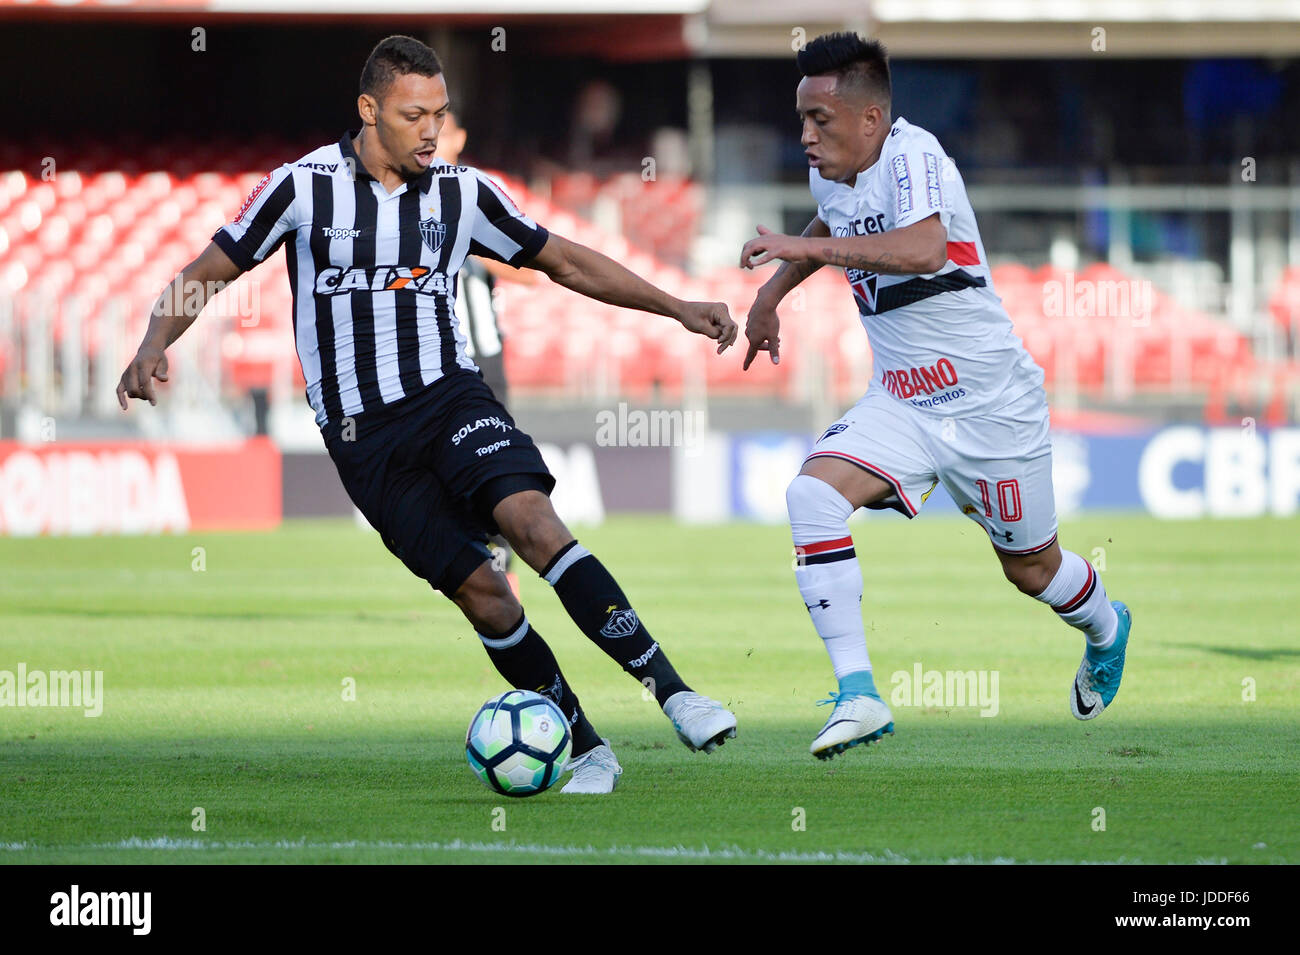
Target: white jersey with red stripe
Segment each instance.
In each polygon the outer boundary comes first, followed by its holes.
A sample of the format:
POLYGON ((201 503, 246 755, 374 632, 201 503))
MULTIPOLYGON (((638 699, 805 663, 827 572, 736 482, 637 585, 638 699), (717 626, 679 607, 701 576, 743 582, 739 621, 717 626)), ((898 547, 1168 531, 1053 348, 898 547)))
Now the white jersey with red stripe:
POLYGON ((948 260, 938 272, 925 275, 888 275, 852 268, 844 270, 873 350, 873 386, 928 413, 961 417, 985 413, 1004 406, 1043 383, 1043 374, 1024 348, 992 286, 991 275, 973 212, 960 173, 933 135, 899 117, 893 124, 877 161, 849 185, 825 180, 817 169, 810 169, 810 189, 818 204, 818 214, 835 238, 876 234, 913 225, 937 213, 948 232, 948 260))

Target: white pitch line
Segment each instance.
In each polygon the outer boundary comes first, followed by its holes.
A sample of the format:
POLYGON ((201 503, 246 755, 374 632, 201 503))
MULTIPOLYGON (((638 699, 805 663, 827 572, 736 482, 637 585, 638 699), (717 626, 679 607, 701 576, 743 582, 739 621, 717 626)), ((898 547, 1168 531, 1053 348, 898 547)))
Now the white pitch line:
MULTIPOLYGON (((505 855, 521 854, 557 857, 598 859, 625 856, 691 861, 887 864, 913 864, 917 861, 887 848, 878 853, 845 851, 825 852, 774 851, 726 846, 717 848, 677 846, 562 846, 504 842, 479 842, 462 840, 419 842, 367 841, 311 842, 305 840, 249 841, 211 841, 163 837, 149 838, 132 837, 118 842, 77 845, 43 845, 27 842, 0 843, 0 851, 21 852, 117 850, 163 851, 376 850, 495 853, 505 855)), ((967 855, 927 861, 942 864, 1142 864, 1140 859, 1123 859, 1105 862, 1082 860, 1063 860, 1045 862, 999 857, 983 859, 967 855)), ((1225 859, 1199 859, 1200 864, 1227 864, 1225 859)))

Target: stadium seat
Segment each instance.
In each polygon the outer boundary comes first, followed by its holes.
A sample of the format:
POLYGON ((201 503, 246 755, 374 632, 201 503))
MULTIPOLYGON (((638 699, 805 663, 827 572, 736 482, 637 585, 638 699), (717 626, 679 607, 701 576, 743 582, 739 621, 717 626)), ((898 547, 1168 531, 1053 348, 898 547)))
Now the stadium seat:
MULTIPOLYGON (((89 302, 87 343, 98 342, 97 317, 118 296, 127 301, 130 328, 141 322, 167 278, 204 248, 214 231, 233 216, 250 190, 292 150, 267 139, 221 147, 157 145, 126 153, 95 143, 80 154, 79 165, 48 182, 14 168, 30 152, 0 145, 10 171, 0 174, 0 285, 9 293, 39 289, 89 302)), ((507 366, 518 390, 615 389, 630 396, 679 395, 697 373, 714 390, 744 394, 792 394, 802 375, 824 370, 838 399, 859 395, 870 375, 871 355, 842 277, 836 270, 822 270, 792 294, 782 306, 783 364, 774 366, 762 355, 748 373, 740 370, 746 340, 720 359, 708 345, 641 314, 582 301, 553 283, 501 288, 507 366)), ((1131 365, 1133 386, 1144 391, 1223 390, 1230 375, 1287 374, 1254 366, 1250 342, 1228 323, 1155 291, 1150 316, 1045 316, 1045 284, 1067 278, 1060 269, 1001 262, 992 268, 994 286, 1024 343, 1053 384, 1100 392, 1114 371, 1131 365)), ((513 177, 497 175, 517 204, 542 225, 600 250, 665 288, 692 299, 723 301, 741 326, 765 275, 728 268, 693 279, 682 270, 703 204, 699 185, 667 176, 649 182, 633 171, 602 181, 580 172, 555 176, 543 195, 513 177), (618 204, 624 234, 610 234, 589 219, 592 204, 607 198, 618 204)), ((292 342, 291 300, 281 254, 246 279, 256 283, 256 323, 247 326, 227 314, 235 364, 226 369, 235 382, 263 381, 270 366, 263 356, 270 343, 292 342)), ((1268 308, 1278 326, 1293 333, 1300 323, 1300 267, 1285 270, 1269 298, 1268 308)), ((1133 277, 1103 262, 1077 269, 1073 281, 1128 282, 1133 277)))

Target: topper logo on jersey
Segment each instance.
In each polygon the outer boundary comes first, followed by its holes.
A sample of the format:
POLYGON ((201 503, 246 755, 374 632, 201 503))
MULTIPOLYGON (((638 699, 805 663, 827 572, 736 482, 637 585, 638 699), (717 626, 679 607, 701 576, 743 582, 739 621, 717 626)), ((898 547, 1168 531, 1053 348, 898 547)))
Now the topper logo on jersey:
POLYGON ((900 370, 886 370, 883 377, 883 384, 888 391, 897 397, 909 399, 919 394, 929 395, 958 384, 958 376, 952 362, 947 358, 943 358, 930 367, 916 367, 900 370))
POLYGON ((419 221, 419 229, 422 239, 431 252, 438 252, 446 236, 446 225, 431 217, 419 221))
POLYGON ((446 275, 423 266, 380 265, 371 267, 353 267, 349 268, 333 267, 322 270, 318 273, 315 284, 315 294, 323 296, 330 296, 354 292, 375 292, 405 290, 428 295, 447 295, 450 287, 446 275))

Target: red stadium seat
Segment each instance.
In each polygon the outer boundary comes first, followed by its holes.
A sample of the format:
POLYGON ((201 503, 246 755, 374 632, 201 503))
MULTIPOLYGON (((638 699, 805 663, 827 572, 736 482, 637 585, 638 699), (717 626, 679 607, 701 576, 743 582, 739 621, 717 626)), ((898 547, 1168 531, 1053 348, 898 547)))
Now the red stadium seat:
MULTIPOLYGON (((95 144, 82 151, 78 170, 65 170, 51 183, 16 170, 0 174, 0 284, 10 291, 45 289, 92 305, 86 341, 98 342, 97 317, 114 295, 127 298, 131 328, 140 323, 169 276, 197 255, 260 179, 288 154, 282 144, 261 140, 224 147, 156 145, 125 155, 95 144)), ((721 393, 790 395, 804 376, 822 368, 836 397, 851 400, 866 386, 872 357, 846 286, 838 270, 823 270, 801 286, 782 306, 782 365, 773 367, 763 354, 748 373, 740 370, 746 340, 725 356, 660 319, 592 303, 546 281, 527 288, 502 284, 502 322, 506 332, 506 361, 513 386, 526 390, 609 389, 643 398, 680 395, 698 377, 721 393)), ((1134 387, 1145 390, 1223 389, 1225 377, 1254 369, 1250 342, 1229 323, 1183 306, 1156 289, 1150 315, 1044 315, 1046 282, 1066 282, 1062 270, 1000 262, 992 271, 994 286, 1024 343, 1054 385, 1101 392, 1112 375, 1131 366, 1134 387)), ((646 182, 636 171, 601 181, 582 173, 554 176, 548 196, 538 195, 514 177, 499 176, 514 201, 539 223, 599 250, 680 296, 725 302, 740 324, 767 275, 728 268, 695 280, 682 271, 699 219, 703 194, 698 183, 665 177, 646 182), (587 218, 594 203, 608 199, 618 205, 624 234, 610 234, 587 218)), ((230 371, 237 383, 264 382, 271 366, 262 349, 292 341, 291 297, 279 255, 243 280, 256 285, 226 293, 237 302, 256 302, 255 325, 221 305, 238 355, 230 371)), ((1300 267, 1285 270, 1268 300, 1274 321, 1291 332, 1300 331, 1300 267)), ((1133 277, 1102 262, 1077 269, 1072 281, 1128 283, 1133 277)))
POLYGON ((1269 300, 1269 310, 1276 324, 1293 336, 1300 336, 1300 266, 1291 266, 1283 272, 1269 300))

